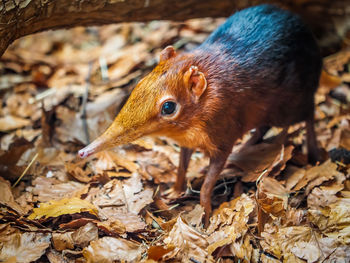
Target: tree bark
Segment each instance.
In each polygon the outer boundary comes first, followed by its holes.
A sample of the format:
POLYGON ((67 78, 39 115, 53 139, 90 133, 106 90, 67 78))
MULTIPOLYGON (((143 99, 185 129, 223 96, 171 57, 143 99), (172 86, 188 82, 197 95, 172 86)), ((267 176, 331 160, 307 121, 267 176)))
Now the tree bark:
MULTIPOLYGON (((1 0, 0 5, 0 56, 15 39, 30 34, 51 29, 70 28, 76 26, 100 25, 121 22, 146 21, 164 19, 178 21, 193 18, 227 16, 240 9, 267 1, 257 0, 188 0, 184 1, 180 0, 79 0, 75 1, 67 0, 1 0)), ((270 0, 269 3, 277 3, 298 13, 307 21, 320 40, 321 45, 339 44, 343 37, 349 32, 350 24, 350 0, 286 0, 270 0)))

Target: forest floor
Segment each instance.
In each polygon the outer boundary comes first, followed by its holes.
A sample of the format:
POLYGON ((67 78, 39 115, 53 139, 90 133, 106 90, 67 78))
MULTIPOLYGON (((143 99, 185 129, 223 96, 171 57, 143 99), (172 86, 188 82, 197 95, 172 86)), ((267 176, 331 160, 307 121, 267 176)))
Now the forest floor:
POLYGON ((175 181, 179 156, 179 146, 165 138, 142 138, 133 143, 102 152, 82 160, 77 157, 77 151, 104 131, 113 120, 136 83, 156 65, 161 50, 172 43, 180 52, 197 47, 224 19, 197 19, 181 23, 159 22, 112 25, 98 28, 77 28, 70 30, 45 32, 20 39, 9 48, 0 60, 0 89, 2 101, 0 114, 0 261, 12 262, 179 262, 347 262, 350 258, 350 110, 350 48, 346 47, 337 53, 324 59, 324 71, 316 97, 316 130, 318 143, 324 154, 324 161, 312 166, 306 162, 305 123, 289 127, 287 139, 283 141, 279 135, 280 129, 272 128, 267 134, 263 143, 249 147, 238 155, 234 153, 250 134, 238 141, 228 163, 215 187, 212 201, 214 209, 208 229, 204 229, 202 223, 203 210, 199 204, 199 191, 209 161, 200 151, 193 154, 187 177, 187 191, 179 198, 170 198, 166 193, 175 181))

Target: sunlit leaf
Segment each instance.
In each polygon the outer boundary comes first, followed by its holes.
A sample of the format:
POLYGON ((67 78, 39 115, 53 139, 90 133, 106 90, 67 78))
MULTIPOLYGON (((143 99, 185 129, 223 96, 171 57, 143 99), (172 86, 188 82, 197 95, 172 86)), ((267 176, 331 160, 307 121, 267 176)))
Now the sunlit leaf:
POLYGON ((36 219, 52 217, 57 217, 61 215, 85 212, 88 212, 94 215, 97 215, 97 208, 93 205, 87 201, 75 197, 70 199, 62 199, 58 201, 53 201, 46 203, 41 203, 39 208, 34 208, 32 214, 27 218, 32 219, 36 219))

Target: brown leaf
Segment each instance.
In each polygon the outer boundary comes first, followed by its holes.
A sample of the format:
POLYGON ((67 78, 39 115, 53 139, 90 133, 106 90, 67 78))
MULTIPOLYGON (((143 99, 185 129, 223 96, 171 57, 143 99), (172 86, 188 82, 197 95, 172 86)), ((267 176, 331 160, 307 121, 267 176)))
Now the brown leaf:
POLYGON ((314 224, 329 237, 337 237, 341 243, 350 244, 350 198, 339 198, 338 201, 327 206, 326 208, 318 210, 309 210, 309 220, 314 224))
POLYGON ((25 152, 32 147, 33 147, 33 144, 22 138, 19 138, 9 145, 9 149, 1 154, 0 159, 0 175, 4 178, 13 181, 17 180, 20 175, 21 175, 25 168, 26 167, 20 166, 17 165, 17 164, 24 152, 25 152))
POLYGON ((74 244, 82 248, 88 246, 89 243, 94 240, 98 239, 98 229, 95 224, 90 222, 73 232, 71 236, 74 242, 74 244))
POLYGON ((263 177, 258 185, 258 189, 257 200, 259 204, 265 212, 271 214, 275 216, 283 216, 287 208, 288 203, 289 191, 284 188, 278 181, 273 178, 267 177, 263 177))
POLYGON ((145 178, 149 180, 153 178, 153 179, 156 184, 165 183, 170 183, 175 182, 176 176, 176 168, 167 156, 163 153, 151 151, 147 151, 149 152, 144 152, 138 156, 137 161, 141 166, 140 172, 143 176, 145 178))
POLYGON ((324 163, 319 166, 311 167, 313 168, 308 169, 303 177, 297 184, 297 185, 292 189, 297 191, 305 187, 306 185, 306 189, 305 194, 307 195, 314 187, 322 184, 323 182, 331 180, 338 176, 343 177, 342 173, 338 172, 337 170, 337 166, 334 162, 333 164, 330 159, 324 163))
POLYGON ((49 234, 27 232, 25 233, 15 233, 9 236, 8 241, 3 243, 0 249, 0 260, 7 260, 12 257, 16 257, 16 262, 20 262, 27 263, 34 261, 38 259, 44 254, 46 249, 49 247, 50 243, 51 235, 49 234))
POLYGON ((72 237, 72 232, 67 232, 65 233, 53 233, 52 236, 52 241, 54 248, 58 251, 62 251, 68 249, 73 249, 74 247, 74 245, 72 237))
MULTIPOLYGON (((128 226, 127 224, 123 224, 120 220, 114 218, 110 218, 106 221, 101 222, 97 222, 97 225, 99 229, 100 229, 109 235, 113 235, 112 236, 118 235, 125 234, 126 230, 126 226, 128 226)), ((130 226, 132 227, 133 225, 131 224, 130 226)), ((132 232, 131 230, 130 232, 132 232)))
POLYGON ((86 164, 88 160, 83 160, 76 163, 72 162, 68 162, 65 164, 65 168, 66 172, 80 182, 87 183, 91 181, 92 180, 92 176, 88 176, 92 174, 92 171, 90 167, 91 166, 86 166, 86 164))
POLYGON ((68 183, 63 183, 53 178, 49 178, 40 176, 33 180, 32 185, 33 183, 34 187, 32 191, 34 195, 37 195, 37 200, 41 202, 47 202, 51 200, 61 200, 62 198, 79 197, 84 193, 88 191, 88 188, 84 185, 80 183, 72 181, 66 182, 68 183))
POLYGON ((208 245, 205 235, 198 232, 186 224, 184 222, 179 215, 175 224, 172 229, 164 240, 167 245, 167 248, 171 249, 172 247, 176 247, 167 254, 163 256, 163 260, 170 259, 177 259, 182 261, 180 262, 189 262, 194 260, 201 262, 214 262, 212 257, 208 253, 207 249, 208 245))
POLYGON ((0 199, 0 204, 3 204, 14 210, 18 213, 20 214, 24 214, 24 213, 23 209, 19 205, 14 199, 11 189, 10 183, 2 178, 1 176, 0 178, 0 194, 1 192, 0 199))
POLYGON ((325 186, 315 187, 307 197, 307 203, 309 208, 312 209, 318 209, 323 208, 330 205, 338 200, 338 197, 335 195, 339 192, 344 188, 343 182, 340 183, 336 182, 331 185, 327 186, 325 186))
POLYGON ((125 239, 120 238, 108 237, 104 237, 97 240, 92 241, 88 247, 84 248, 83 253, 84 258, 89 262, 110 262, 117 261, 138 262, 141 257, 141 253, 143 252, 143 248, 138 243, 129 241, 125 239))
POLYGON ((60 253, 53 249, 50 249, 46 254, 47 257, 50 263, 73 263, 76 262, 72 259, 68 259, 70 258, 65 257, 60 253))
POLYGON ((182 215, 182 217, 190 226, 194 227, 198 227, 202 225, 202 221, 204 214, 204 208, 201 206, 197 204, 194 208, 194 209, 189 212, 182 215))
POLYGON ((138 214, 141 209, 153 201, 152 195, 154 191, 149 188, 143 189, 143 186, 139 176, 135 174, 131 177, 123 182, 115 179, 112 180, 103 186, 103 188, 94 196, 90 196, 92 202, 96 205, 102 208, 107 207, 112 207, 116 208, 116 213, 121 212, 125 213, 130 212, 136 214, 138 214))
POLYGON ((253 199, 244 194, 243 195, 229 202, 224 203, 215 211, 210 219, 210 224, 207 230, 210 235, 208 238, 209 245, 207 249, 209 254, 213 254, 218 248, 228 246, 231 256, 235 256, 242 259, 251 259, 253 249, 250 243, 250 238, 246 236, 248 230, 248 226, 247 224, 251 214, 255 208, 255 203, 253 199))
POLYGON ((148 47, 145 43, 140 42, 136 44, 125 48, 124 48, 120 54, 120 56, 116 62, 108 69, 108 75, 109 75, 111 79, 118 79, 127 74, 138 64, 147 58, 150 55, 146 51, 148 47))
POLYGON ((6 117, 1 117, 0 120, 0 131, 2 132, 6 132, 23 127, 28 126, 31 124, 30 120, 13 116, 9 115, 4 116, 6 117))
POLYGON ((228 163, 236 166, 240 168, 245 174, 242 178, 242 182, 254 182, 262 174, 268 175, 272 171, 275 173, 279 171, 284 169, 286 162, 291 158, 294 147, 290 145, 285 147, 279 143, 274 143, 270 144, 266 143, 261 143, 259 144, 243 147, 243 149, 237 153, 233 153, 229 156, 228 163))
POLYGON ((16 165, 16 164, 24 152, 33 146, 33 144, 22 138, 19 138, 9 145, 9 149, 0 156, 0 163, 3 165, 11 166, 16 165))
POLYGON ((148 259, 155 260, 153 261, 159 262, 163 256, 170 252, 174 249, 174 247, 168 246, 169 247, 157 246, 152 246, 148 249, 147 253, 148 255, 148 259))
POLYGON ((100 172, 106 170, 110 170, 114 168, 119 167, 119 168, 123 167, 129 171, 131 173, 137 172, 139 167, 136 163, 125 158, 119 153, 118 153, 111 151, 102 151, 104 152, 97 153, 96 156, 98 159, 98 161, 95 166, 97 168, 97 172, 100 172))

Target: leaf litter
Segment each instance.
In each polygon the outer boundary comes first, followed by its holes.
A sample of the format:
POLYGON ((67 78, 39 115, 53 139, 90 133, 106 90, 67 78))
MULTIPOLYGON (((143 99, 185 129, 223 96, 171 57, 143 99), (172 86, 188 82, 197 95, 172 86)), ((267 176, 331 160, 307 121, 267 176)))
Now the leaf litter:
POLYGON ((16 41, 0 59, 0 86, 2 101, 0 114, 0 260, 7 262, 247 262, 347 262, 350 258, 350 104, 349 74, 350 52, 348 47, 324 59, 324 70, 316 97, 316 130, 318 142, 324 153, 324 161, 312 166, 306 163, 305 124, 296 124, 285 133, 273 128, 265 136, 262 144, 241 147, 251 134, 246 134, 236 145, 214 190, 213 203, 214 210, 207 230, 202 225, 203 209, 199 204, 199 191, 209 161, 200 151, 193 154, 187 177, 187 190, 182 196, 174 198, 165 194, 175 181, 180 148, 167 138, 142 138, 132 143, 101 152, 83 161, 76 157, 77 150, 99 135, 112 121, 137 82, 155 66, 161 50, 170 43, 183 52, 200 44, 211 31, 225 20, 205 18, 191 20, 180 23, 155 21, 148 23, 133 23, 39 33, 16 41), (14 183, 23 174, 19 184, 13 187, 14 183))

